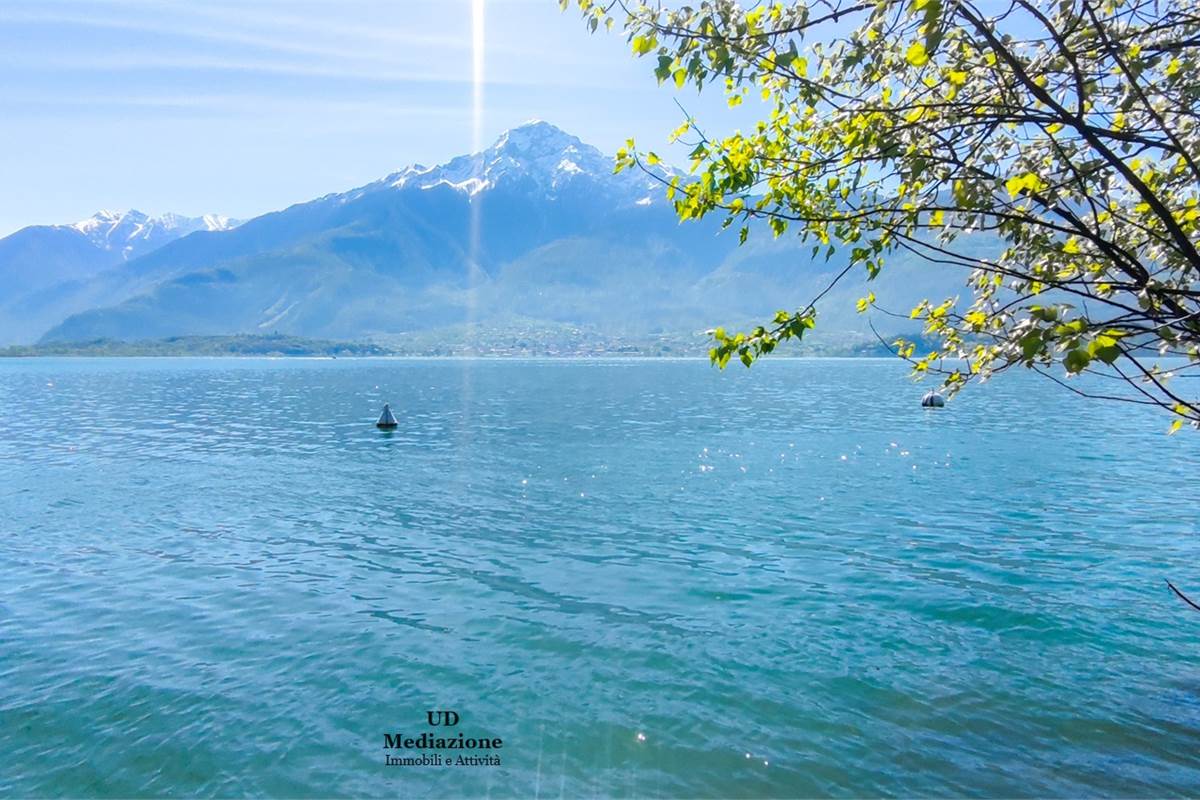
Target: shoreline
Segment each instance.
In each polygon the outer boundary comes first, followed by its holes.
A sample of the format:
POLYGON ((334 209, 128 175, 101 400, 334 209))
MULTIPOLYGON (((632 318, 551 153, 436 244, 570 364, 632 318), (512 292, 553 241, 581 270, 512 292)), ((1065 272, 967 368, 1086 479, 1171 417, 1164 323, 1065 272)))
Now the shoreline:
MULTIPOLYGON (((573 361, 644 361, 649 362, 684 361, 711 362, 707 356, 670 356, 609 354, 595 355, 363 355, 332 356, 316 355, 223 354, 219 355, 185 354, 49 354, 9 355, 0 353, 0 361, 57 360, 156 360, 179 359, 212 360, 326 361, 484 361, 507 362, 532 361, 560 362, 573 361)), ((768 361, 898 361, 898 356, 872 355, 845 355, 773 356, 768 361)))

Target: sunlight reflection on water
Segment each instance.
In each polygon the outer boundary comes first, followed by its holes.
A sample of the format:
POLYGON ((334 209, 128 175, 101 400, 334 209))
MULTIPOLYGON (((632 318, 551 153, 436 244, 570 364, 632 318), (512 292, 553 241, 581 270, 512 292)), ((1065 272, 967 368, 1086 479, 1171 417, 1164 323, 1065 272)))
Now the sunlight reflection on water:
POLYGON ((1196 438, 1165 436, 1165 418, 1084 401, 1035 381, 1006 380, 927 413, 900 365, 875 361, 782 361, 720 374, 701 362, 46 360, 0 362, 0 794, 386 794, 600 795, 1185 794, 1200 781, 1196 624, 1162 581, 1197 584, 1196 438), (468 729, 504 737, 504 766, 445 775, 384 769, 381 733, 416 726, 427 708, 458 708, 468 729), (385 400, 404 422, 391 434, 372 426, 385 400))

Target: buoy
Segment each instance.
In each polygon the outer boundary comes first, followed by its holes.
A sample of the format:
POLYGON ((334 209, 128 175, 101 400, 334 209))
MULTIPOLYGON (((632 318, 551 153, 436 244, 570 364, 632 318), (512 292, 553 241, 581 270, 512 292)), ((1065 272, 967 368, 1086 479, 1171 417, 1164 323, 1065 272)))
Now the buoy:
POLYGON ((381 415, 376 424, 377 428, 384 429, 393 429, 398 427, 398 423, 390 408, 390 404, 385 404, 381 415))
POLYGON ((940 408, 944 407, 945 401, 943 397, 936 392, 931 390, 922 397, 921 402, 921 406, 927 408, 940 408))

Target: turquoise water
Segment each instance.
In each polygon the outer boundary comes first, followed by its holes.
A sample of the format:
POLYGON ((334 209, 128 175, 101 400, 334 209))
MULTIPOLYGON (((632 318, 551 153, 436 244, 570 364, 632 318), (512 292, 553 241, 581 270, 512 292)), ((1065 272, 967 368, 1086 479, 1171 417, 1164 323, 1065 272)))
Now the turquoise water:
POLYGON ((489 795, 493 796, 1132 795, 1196 794, 1200 784, 1200 618, 1166 590, 1165 577, 1200 595, 1200 512, 1195 497, 1200 438, 1188 432, 1166 438, 1166 418, 1085 400, 1019 375, 958 398, 944 411, 924 411, 902 365, 888 361, 777 361, 719 374, 700 361, 302 361, 165 359, 0 361, 0 795, 489 795), (503 737, 500 767, 385 767, 384 732, 421 733, 428 709, 456 709, 464 733, 503 737), (385 400, 402 416, 399 431, 381 434, 371 424, 385 400))

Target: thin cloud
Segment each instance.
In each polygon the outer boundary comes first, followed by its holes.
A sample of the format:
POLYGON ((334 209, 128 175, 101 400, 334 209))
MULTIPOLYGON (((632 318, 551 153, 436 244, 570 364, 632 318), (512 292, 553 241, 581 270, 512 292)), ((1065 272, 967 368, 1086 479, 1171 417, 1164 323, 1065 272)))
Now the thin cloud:
MULTIPOLYGON (((175 6, 193 17, 220 23, 218 27, 198 27, 194 21, 154 20, 146 17, 99 16, 91 6, 86 13, 71 13, 45 6, 31 9, 0 5, 0 21, 15 24, 44 25, 69 25, 91 28, 157 34, 194 40, 246 46, 283 53, 336 58, 358 61, 388 59, 403 51, 397 48, 423 47, 438 51, 470 51, 470 42, 463 34, 453 35, 434 34, 424 31, 415 33, 388 26, 328 24, 298 17, 256 14, 248 8, 236 8, 222 14, 218 7, 192 6, 175 6), (342 47, 297 40, 294 36, 274 37, 256 31, 280 27, 321 37, 349 40, 350 44, 342 47), (364 50, 364 42, 373 42, 382 46, 374 51, 364 50), (256 30, 245 30, 246 25, 256 30)), ((489 51, 498 54, 519 56, 537 53, 536 49, 489 43, 489 51)))
POLYGON ((70 96, 55 96, 52 100, 37 94, 0 92, 0 101, 9 107, 32 106, 86 108, 130 108, 176 110, 207 110, 225 112, 260 114, 264 113, 297 112, 311 113, 316 107, 330 113, 394 117, 428 116, 465 117, 471 113, 470 108, 462 104, 426 105, 398 104, 382 99, 375 101, 350 101, 333 99, 289 98, 265 94, 224 94, 202 95, 180 94, 149 95, 85 94, 70 96))
MULTIPOLYGON (((0 54, 0 63, 9 68, 22 68, 41 73, 54 72, 119 73, 145 71, 173 71, 222 72, 318 78, 393 85, 436 84, 470 85, 472 81, 470 74, 462 74, 401 70, 375 67, 243 58, 228 56, 198 56, 157 53, 110 53, 59 55, 48 61, 37 54, 11 52, 0 54)), ((495 86, 532 87, 575 87, 583 89, 607 89, 622 88, 622 83, 592 79, 516 78, 497 75, 493 69, 485 75, 485 84, 495 86)))

